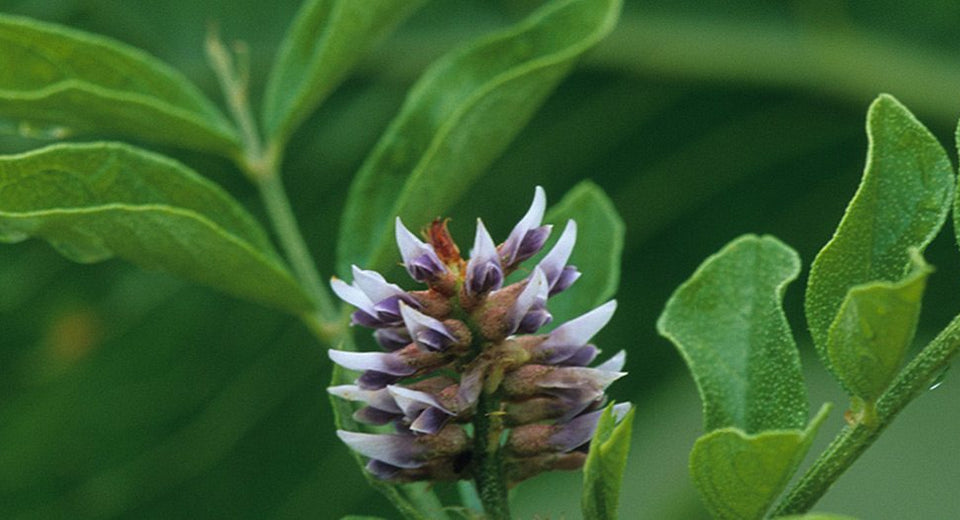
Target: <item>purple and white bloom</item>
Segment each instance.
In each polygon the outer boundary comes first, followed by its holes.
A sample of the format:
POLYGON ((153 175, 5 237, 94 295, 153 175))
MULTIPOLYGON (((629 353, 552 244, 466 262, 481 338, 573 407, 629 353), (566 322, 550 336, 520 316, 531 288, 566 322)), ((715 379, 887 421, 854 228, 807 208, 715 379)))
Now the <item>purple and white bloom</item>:
POLYGON ((432 435, 415 435, 407 433, 393 434, 371 434, 338 430, 337 435, 342 441, 354 450, 372 459, 398 468, 409 469, 423 467, 432 457, 444 457, 459 454, 468 448, 470 440, 462 427, 457 425, 451 425, 432 435))
POLYGON ((389 328, 381 328, 374 331, 374 337, 378 344, 386 350, 393 351, 402 349, 414 341, 406 327, 391 327, 389 328))
POLYGON ((347 400, 363 402, 367 405, 354 412, 354 419, 365 424, 380 425, 385 425, 403 416, 403 411, 396 402, 387 387, 375 390, 368 390, 355 385, 340 385, 327 388, 328 393, 347 400))
POLYGON ((616 300, 612 300, 578 317, 567 322, 553 330, 544 342, 538 345, 531 354, 537 362, 548 364, 560 364, 582 366, 589 364, 595 357, 598 352, 596 347, 587 343, 592 337, 608 323, 616 309, 616 300))
POLYGON ((441 321, 421 313, 401 302, 399 306, 403 321, 410 336, 418 345, 427 350, 434 351, 442 351, 458 340, 441 321))
POLYGON ((395 222, 395 235, 400 251, 403 263, 411 277, 418 282, 428 282, 446 273, 448 269, 440 259, 432 245, 423 242, 405 227, 398 216, 395 222))
MULTIPOLYGON (((587 444, 593 436, 603 410, 597 410, 582 414, 568 421, 555 424, 534 424, 519 426, 513 429, 508 438, 506 446, 514 455, 522 457, 534 456, 545 453, 567 453, 587 444)), ((631 407, 631 403, 620 403, 613 406, 613 414, 616 421, 621 421, 631 407)))
POLYGON ((465 281, 464 286, 469 294, 474 296, 496 290, 502 286, 504 278, 504 272, 500 262, 500 257, 492 238, 479 218, 477 224, 474 245, 470 252, 470 258, 467 264, 465 281))
POLYGON ((419 306, 416 300, 395 284, 390 284, 378 272, 366 270, 353 266, 354 283, 349 284, 337 278, 331 279, 331 287, 336 295, 348 303, 359 309, 352 314, 352 323, 374 328, 393 326, 400 324, 401 318, 398 305, 402 301, 410 305, 419 306))
POLYGON ((411 431, 418 433, 431 434, 437 433, 455 413, 445 407, 432 395, 426 392, 408 389, 402 386, 390 385, 387 389, 396 405, 401 409, 404 417, 410 421, 409 427, 411 431))
MULTIPOLYGON (((562 425, 557 425, 557 431, 550 436, 548 443, 555 451, 564 452, 569 452, 589 442, 595 432, 602 410, 597 410, 579 416, 562 425)), ((623 419, 632 406, 630 403, 618 403, 613 406, 613 415, 617 422, 623 419)))
POLYGON ((512 325, 509 333, 529 333, 534 332, 553 319, 546 309, 549 287, 545 273, 537 266, 526 281, 526 285, 511 309, 509 319, 512 325))
POLYGON ((548 309, 549 298, 569 287, 581 273, 568 263, 576 240, 577 224, 569 220, 555 246, 519 281, 504 286, 507 278, 543 248, 552 228, 542 223, 546 208, 545 191, 537 186, 531 206, 503 243, 497 245, 479 218, 468 260, 463 258, 443 219, 435 219, 421 241, 396 218, 395 234, 403 266, 414 280, 427 284, 426 290, 406 291, 375 272, 353 267, 353 283, 334 278, 330 285, 340 298, 356 308, 351 322, 371 328, 383 352, 327 351, 331 360, 347 369, 361 372, 354 382, 329 388, 331 395, 360 404, 353 417, 362 424, 394 427, 396 434, 337 431, 342 442, 369 459, 366 469, 379 478, 398 481, 453 480, 475 477, 483 458, 499 451, 505 452, 504 477, 508 485, 546 470, 579 468, 587 457, 581 448, 594 432, 608 386, 623 375, 625 356, 622 351, 594 368, 589 367, 600 351, 588 341, 611 319, 617 304, 612 300, 540 336, 532 335, 554 318, 548 309), (506 439, 506 444, 488 441, 483 439, 506 439), (470 438, 479 431, 486 437, 470 438))
POLYGON ((340 439, 354 450, 372 459, 381 461, 399 468, 416 468, 423 465, 426 458, 427 446, 422 443, 417 442, 417 437, 413 435, 395 434, 371 434, 338 430, 337 434, 340 439))
POLYGON ((505 269, 511 269, 521 262, 533 256, 542 248, 551 231, 551 225, 541 226, 546 207, 546 196, 542 187, 537 186, 532 204, 525 215, 515 226, 507 238, 498 248, 505 269))
POLYGON ((557 242, 551 250, 541 261, 537 266, 545 272, 549 286, 549 295, 553 296, 565 290, 577 280, 581 274, 575 266, 566 265, 572 252, 577 237, 577 227, 575 221, 569 219, 566 226, 557 242))

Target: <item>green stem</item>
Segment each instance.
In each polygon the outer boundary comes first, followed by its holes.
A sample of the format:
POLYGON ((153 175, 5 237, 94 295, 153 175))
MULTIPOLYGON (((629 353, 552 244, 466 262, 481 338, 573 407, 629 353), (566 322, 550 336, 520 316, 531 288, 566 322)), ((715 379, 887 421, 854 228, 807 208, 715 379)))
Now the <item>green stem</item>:
POLYGON ((869 421, 859 421, 851 426, 845 427, 779 504, 773 516, 779 516, 806 513, 825 494, 841 474, 854 463, 861 454, 878 438, 880 434, 909 403, 929 390, 930 386, 948 367, 951 359, 960 349, 960 316, 958 314, 936 338, 929 343, 899 375, 887 391, 881 396, 876 405, 876 415, 869 421))
POLYGON ((325 322, 336 323, 338 316, 337 310, 318 273, 308 248, 297 226, 297 222, 285 192, 279 175, 265 175, 260 178, 257 185, 269 217, 294 272, 316 301, 321 316, 325 322))
POLYGON ((233 119, 239 129, 243 145, 242 153, 233 159, 258 188, 269 218, 294 273, 318 306, 319 315, 305 314, 300 318, 320 340, 328 341, 336 335, 338 326, 338 311, 317 270, 313 259, 297 225, 297 221, 283 187, 279 167, 281 160, 281 150, 274 144, 265 146, 260 136, 249 100, 249 70, 246 62, 247 54, 244 45, 235 46, 240 64, 235 64, 233 56, 220 39, 215 27, 210 28, 206 42, 206 51, 209 62, 216 75, 233 119))
POLYGON ((474 437, 475 481, 478 493, 488 520, 506 520, 510 518, 507 489, 500 448, 500 437, 503 431, 502 422, 498 413, 498 400, 494 394, 483 392, 480 396, 474 421, 474 437))

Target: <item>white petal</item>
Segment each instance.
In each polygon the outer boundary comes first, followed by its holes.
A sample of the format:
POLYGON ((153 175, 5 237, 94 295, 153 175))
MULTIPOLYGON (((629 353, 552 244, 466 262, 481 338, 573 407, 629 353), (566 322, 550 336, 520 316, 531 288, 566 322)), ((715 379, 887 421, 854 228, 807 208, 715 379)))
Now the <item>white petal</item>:
POLYGON ((509 255, 507 262, 512 262, 521 243, 524 237, 528 231, 539 226, 543 218, 546 206, 546 196, 542 187, 538 186, 535 189, 535 195, 531 205, 527 212, 519 222, 515 226, 503 244, 504 251, 509 255))
POLYGON ((622 403, 614 404, 612 412, 616 422, 621 421, 633 405, 629 402, 622 403))
POLYGON ((442 322, 416 310, 401 300, 399 303, 400 312, 406 327, 412 337, 416 339, 419 334, 427 330, 433 330, 450 338, 454 339, 442 322))
POLYGON ((451 415, 453 414, 437 401, 435 397, 428 393, 411 389, 396 385, 388 385, 387 389, 405 415, 410 417, 420 412, 428 407, 437 408, 451 415))
POLYGON ((331 287, 335 294, 347 303, 356 307, 373 316, 377 315, 373 308, 374 304, 367 295, 363 291, 356 287, 348 284, 339 278, 335 277, 331 279, 331 287))
POLYGON ((328 393, 347 400, 364 402, 374 408, 385 411, 400 414, 402 411, 397 405, 393 398, 386 389, 370 390, 363 389, 356 385, 340 385, 327 388, 328 393))
POLYGON ((530 309, 538 300, 545 303, 549 289, 545 275, 539 267, 535 267, 533 272, 528 279, 527 284, 518 296, 512 311, 512 316, 516 321, 518 326, 520 320, 530 309))
POLYGON ((577 233, 577 226, 575 220, 568 220, 563 232, 551 251, 545 255, 538 265, 544 270, 548 277, 551 286, 555 283, 567 262, 571 254, 576 241, 577 233))
POLYGON ((355 352, 336 350, 332 349, 328 351, 328 355, 332 361, 345 368, 358 371, 370 370, 393 375, 411 375, 415 370, 391 353, 369 352, 355 352))
POLYGON ((410 262, 420 256, 427 245, 419 239, 403 225, 400 217, 397 217, 395 223, 395 237, 402 257, 405 263, 410 262))
POLYGON ((608 323, 616 309, 616 300, 612 300, 558 327, 551 332, 547 340, 539 348, 549 348, 562 346, 583 345, 608 323))
POLYGON ((353 285, 363 291, 373 303, 378 303, 390 297, 405 293, 399 286, 387 282, 380 273, 370 270, 364 270, 353 265, 353 270, 354 280, 353 285))
POLYGON ((423 454, 423 449, 416 445, 414 438, 410 436, 382 434, 370 434, 337 430, 338 437, 352 449, 368 457, 402 468, 416 468, 422 466, 422 462, 416 459, 423 454))
POLYGON ((477 219, 477 224, 474 243, 470 253, 470 257, 469 264, 475 264, 487 261, 492 258, 498 258, 496 247, 492 238, 480 219, 477 219))
POLYGON ((614 372, 621 372, 625 364, 626 355, 624 350, 621 350, 608 360, 594 368, 600 370, 614 372))

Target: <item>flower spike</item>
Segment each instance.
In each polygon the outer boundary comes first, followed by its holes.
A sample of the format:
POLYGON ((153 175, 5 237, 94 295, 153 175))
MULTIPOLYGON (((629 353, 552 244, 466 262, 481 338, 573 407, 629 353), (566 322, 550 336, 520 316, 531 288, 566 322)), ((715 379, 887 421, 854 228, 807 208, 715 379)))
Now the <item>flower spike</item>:
POLYGON ((393 434, 337 431, 342 442, 369 459, 365 467, 376 478, 398 482, 459 480, 476 476, 476 469, 487 467, 490 457, 501 457, 504 488, 545 471, 578 469, 586 462, 585 445, 594 433, 608 386, 624 375, 625 354, 621 351, 595 367, 589 367, 601 351, 589 342, 611 318, 617 305, 613 300, 561 325, 548 334, 535 333, 554 318, 548 308, 549 299, 569 287, 581 274, 569 261, 577 238, 577 223, 568 221, 556 243, 536 265, 520 266, 542 249, 553 227, 543 224, 547 198, 542 187, 536 187, 531 206, 499 246, 478 218, 469 258, 463 258, 443 216, 434 219, 423 237, 416 236, 396 218, 395 235, 404 267, 413 279, 426 285, 425 289, 408 291, 388 281, 379 273, 353 266, 351 283, 334 278, 330 285, 338 297, 355 308, 351 323, 372 328, 380 352, 328 351, 330 359, 344 368, 361 372, 353 383, 329 387, 329 394, 360 403, 352 416, 358 424, 393 428, 393 434), (506 279, 523 268, 530 274, 517 281, 506 279))

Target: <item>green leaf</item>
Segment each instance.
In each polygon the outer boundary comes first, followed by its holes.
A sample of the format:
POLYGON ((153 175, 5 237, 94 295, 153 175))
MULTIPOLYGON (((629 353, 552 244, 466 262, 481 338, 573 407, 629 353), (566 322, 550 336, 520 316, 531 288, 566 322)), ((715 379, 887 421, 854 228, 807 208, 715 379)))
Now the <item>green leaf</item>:
POLYGON ((808 412, 807 396, 796 345, 781 307, 782 297, 786 284, 795 279, 801 267, 797 253, 774 237, 746 235, 733 241, 702 264, 690 279, 680 286, 671 297, 658 321, 658 331, 676 345, 693 374, 703 401, 705 429, 709 431, 733 426, 749 434, 766 430, 797 429, 805 425, 808 412))
POLYGON ((876 281, 899 282, 911 269, 911 251, 922 251, 940 230, 950 208, 954 185, 952 166, 944 150, 929 131, 900 103, 888 95, 881 95, 870 107, 867 118, 869 145, 863 178, 833 237, 819 253, 812 265, 806 292, 805 310, 809 327, 820 356, 837 378, 848 379, 831 362, 827 353, 829 332, 849 291, 855 286, 876 281))
POLYGON ((139 50, 114 40, 50 24, 8 15, 0 15, 0 60, 6 72, 0 76, 0 117, 24 133, 41 132, 54 137, 83 133, 115 133, 130 137, 227 155, 238 153, 238 139, 235 131, 216 107, 187 79, 167 65, 139 50))
POLYGON ((342 517, 341 520, 385 520, 381 517, 368 516, 352 515, 347 515, 349 516, 342 517))
POLYGON ((569 263, 578 267, 582 275, 570 289, 550 299, 550 310, 554 317, 553 323, 558 324, 584 313, 605 302, 615 293, 619 283, 621 258, 625 231, 624 224, 612 202, 599 186, 589 181, 583 181, 570 190, 561 200, 547 211, 543 222, 555 225, 550 239, 537 257, 530 261, 531 266, 552 248, 569 218, 577 222, 577 240, 569 263))
POLYGON ((829 411, 829 406, 825 405, 806 429, 767 430, 752 435, 734 427, 717 429, 697 439, 691 454, 690 467, 692 478, 713 517, 718 519, 745 520, 761 519, 774 500, 779 496, 804 458, 819 427, 829 411))
POLYGON ((338 244, 338 269, 345 274, 352 263, 374 269, 389 267, 397 261, 392 241, 393 218, 399 214, 411 229, 420 228, 456 201, 510 142, 557 83, 567 74, 575 59, 605 36, 612 28, 619 13, 621 0, 559 0, 548 3, 512 28, 449 53, 434 64, 412 88, 400 112, 359 171, 348 196, 338 244))
POLYGON ((263 113, 264 126, 267 137, 278 146, 282 146, 293 131, 336 87, 360 58, 377 42, 424 2, 424 0, 368 0, 361 2, 353 0, 306 0, 301 7, 279 50, 276 61, 267 82, 263 113))
POLYGON ((933 270, 918 256, 914 261, 913 272, 898 282, 873 282, 856 286, 849 291, 829 331, 827 342, 827 354, 830 364, 848 392, 868 402, 874 402, 887 388, 900 369, 915 334, 927 278, 933 270))
POLYGON ((598 425, 590 444, 590 448, 584 468, 584 480, 581 504, 584 518, 588 520, 616 520, 620 491, 630 445, 634 410, 633 406, 618 423, 614 416, 612 402, 604 411, 599 420, 598 425))
POLYGON ((0 241, 15 242, 31 237, 43 238, 68 258, 80 262, 95 262, 118 256, 146 268, 163 270, 243 298, 298 312, 312 307, 275 252, 262 229, 242 207, 217 186, 173 160, 121 144, 56 145, 21 155, 0 157, 0 241))

